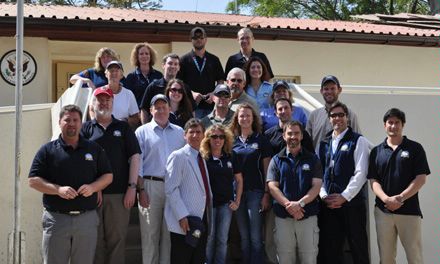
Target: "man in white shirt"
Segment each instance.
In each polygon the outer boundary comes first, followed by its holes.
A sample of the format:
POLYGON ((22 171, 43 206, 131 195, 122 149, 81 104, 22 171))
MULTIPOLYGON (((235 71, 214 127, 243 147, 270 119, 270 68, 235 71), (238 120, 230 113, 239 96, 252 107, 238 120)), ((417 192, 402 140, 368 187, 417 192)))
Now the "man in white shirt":
POLYGON ((367 139, 355 132, 348 125, 349 114, 347 106, 339 102, 329 108, 328 116, 333 129, 321 143, 319 147, 319 157, 324 168, 323 183, 320 192, 320 196, 322 200, 319 221, 320 232, 319 263, 343 263, 343 246, 346 237, 351 250, 353 262, 357 264, 369 264, 368 242, 366 228, 366 198, 363 189, 368 171, 369 148, 367 139))

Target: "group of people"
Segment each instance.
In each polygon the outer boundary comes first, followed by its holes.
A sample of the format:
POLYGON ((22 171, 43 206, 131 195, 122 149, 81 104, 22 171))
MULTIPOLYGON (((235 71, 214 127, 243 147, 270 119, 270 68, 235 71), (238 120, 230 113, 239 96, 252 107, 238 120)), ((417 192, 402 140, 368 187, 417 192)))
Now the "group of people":
POLYGON ((43 263, 125 263, 125 244, 131 207, 138 201, 143 263, 226 263, 231 222, 235 219, 240 238, 241 263, 344 263, 343 245, 348 244, 353 263, 370 263, 367 229, 366 184, 368 178, 376 195, 375 218, 381 263, 395 263, 397 235, 402 242, 409 263, 423 263, 421 239, 421 212, 417 195, 430 172, 425 153, 421 145, 403 136, 403 129, 406 121, 404 112, 395 108, 388 110, 383 117, 386 139, 370 152, 368 140, 361 135, 357 115, 338 99, 342 89, 338 79, 331 75, 322 78, 320 91, 326 105, 307 115, 302 107, 295 104, 289 84, 283 81, 269 82, 274 76, 267 56, 252 49, 253 35, 249 28, 240 29, 237 36, 241 51, 229 57, 224 72, 218 57, 206 51, 207 36, 204 28, 196 27, 189 32, 194 49, 184 55, 168 54, 162 59, 163 74, 153 69, 156 53, 148 43, 135 44, 131 59, 136 70, 124 77, 122 64, 114 50, 104 48, 97 52, 95 67, 72 76, 71 82, 82 80, 84 85, 94 88, 89 110, 90 120, 82 124, 82 112, 74 105, 63 106, 59 116, 60 138, 42 146, 35 156, 29 175, 29 186, 43 193, 43 263))

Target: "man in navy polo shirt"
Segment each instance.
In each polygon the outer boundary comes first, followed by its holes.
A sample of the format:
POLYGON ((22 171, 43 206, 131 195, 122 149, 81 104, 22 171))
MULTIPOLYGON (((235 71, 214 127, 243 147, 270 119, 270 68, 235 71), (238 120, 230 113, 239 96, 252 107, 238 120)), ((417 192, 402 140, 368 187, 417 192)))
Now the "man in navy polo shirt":
POLYGON ((343 263, 343 244, 346 237, 350 246, 353 263, 360 264, 369 264, 368 242, 366 228, 366 199, 365 194, 362 190, 365 183, 368 170, 368 160, 369 154, 368 141, 362 136, 356 133, 348 126, 349 114, 347 106, 339 102, 329 108, 328 116, 333 129, 321 143, 319 150, 319 156, 324 169, 323 182, 320 193, 322 201, 321 210, 319 216, 320 237, 319 254, 319 261, 324 264, 343 263))
POLYGON ((128 229, 130 214, 130 208, 134 205, 135 199, 140 157, 140 150, 138 141, 128 123, 123 121, 118 120, 112 115, 113 107, 113 94, 111 89, 97 88, 94 92, 91 105, 95 114, 95 119, 84 123, 81 131, 81 135, 88 139, 97 143, 105 150, 111 164, 113 175, 113 182, 102 191, 102 202, 98 209, 98 213, 100 218, 100 223, 98 231, 98 238, 97 247, 94 264, 116 264, 125 263, 125 242, 128 229))
POLYGON ((392 108, 386 112, 383 118, 384 126, 387 137, 384 142, 373 148, 370 158, 368 177, 370 180, 372 189, 376 196, 375 216, 378 246, 381 263, 396 263, 396 244, 398 235, 405 250, 408 263, 423 263, 421 232, 421 221, 422 215, 419 204, 418 192, 424 184, 430 172, 424 148, 418 143, 408 139, 402 133, 406 121, 405 113, 398 109, 392 108))
POLYGON ((42 246, 44 263, 66 263, 77 264, 92 264, 95 252, 99 219, 96 210, 98 199, 97 193, 103 189, 112 182, 111 168, 104 151, 98 144, 87 140, 79 135, 81 126, 82 114, 81 110, 75 105, 67 105, 60 110, 59 121, 61 133, 59 138, 42 146, 34 158, 29 175, 29 186, 43 193, 43 237, 42 246))
POLYGON ((217 84, 223 84, 225 72, 218 57, 206 51, 207 36, 205 30, 200 27, 196 27, 191 30, 190 37, 192 42, 193 48, 190 52, 182 56, 180 62, 180 70, 177 77, 182 80, 189 86, 192 92, 189 96, 192 96, 197 104, 195 112, 197 118, 203 118, 211 112, 213 108, 212 94, 214 89, 217 84))
POLYGON ((283 135, 286 145, 281 151, 272 158, 269 166, 267 179, 270 192, 275 199, 273 208, 275 215, 275 240, 280 264, 289 263, 301 263, 308 264, 317 262, 319 232, 317 220, 317 215, 319 210, 319 206, 317 198, 322 184, 322 168, 319 160, 313 152, 308 151, 301 146, 303 131, 302 125, 297 121, 290 121, 283 126, 283 135))

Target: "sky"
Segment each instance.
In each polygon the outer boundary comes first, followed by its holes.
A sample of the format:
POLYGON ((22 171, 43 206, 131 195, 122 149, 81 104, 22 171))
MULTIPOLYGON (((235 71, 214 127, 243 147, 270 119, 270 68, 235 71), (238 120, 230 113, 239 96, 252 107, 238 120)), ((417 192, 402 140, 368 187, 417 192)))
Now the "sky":
POLYGON ((206 12, 221 13, 225 13, 225 9, 229 0, 162 0, 163 10, 168 10, 191 11, 206 12))

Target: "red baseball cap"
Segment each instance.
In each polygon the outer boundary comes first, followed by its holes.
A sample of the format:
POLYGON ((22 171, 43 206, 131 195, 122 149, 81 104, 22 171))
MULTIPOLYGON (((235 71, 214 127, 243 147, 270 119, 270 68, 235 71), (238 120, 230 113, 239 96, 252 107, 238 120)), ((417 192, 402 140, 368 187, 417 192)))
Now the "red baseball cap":
POLYGON ((98 87, 100 88, 95 89, 94 93, 93 93, 95 97, 96 97, 101 94, 104 94, 112 98, 114 97, 112 90, 110 88, 102 87, 98 87))

